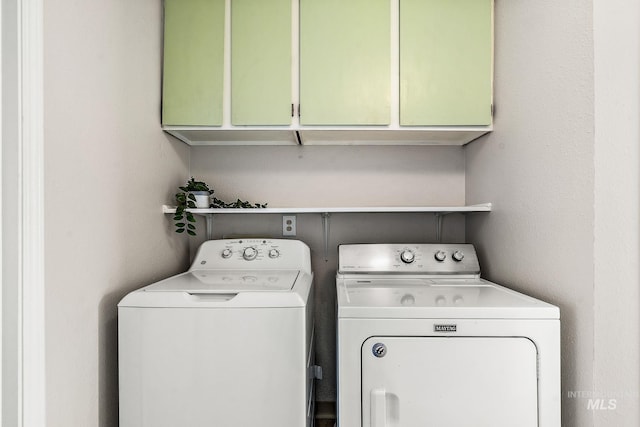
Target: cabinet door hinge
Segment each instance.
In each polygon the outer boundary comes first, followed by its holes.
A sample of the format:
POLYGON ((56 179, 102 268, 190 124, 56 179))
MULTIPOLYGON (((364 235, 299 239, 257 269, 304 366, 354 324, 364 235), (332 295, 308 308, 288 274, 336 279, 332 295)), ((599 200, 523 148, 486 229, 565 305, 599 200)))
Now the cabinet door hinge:
MULTIPOLYGON (((291 104, 291 117, 294 117, 295 115, 295 105, 293 104, 291 104)), ((300 105, 298 105, 298 112, 297 116, 300 117, 300 105)))

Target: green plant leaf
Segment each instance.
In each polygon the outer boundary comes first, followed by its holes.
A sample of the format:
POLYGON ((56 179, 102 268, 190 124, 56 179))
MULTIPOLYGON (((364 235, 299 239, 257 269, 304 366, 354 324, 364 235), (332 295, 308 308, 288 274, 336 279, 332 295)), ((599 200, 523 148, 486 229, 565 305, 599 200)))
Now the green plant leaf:
POLYGON ((192 224, 186 224, 189 229, 194 230, 197 228, 192 224))
POLYGON ((196 233, 190 230, 187 230, 187 233, 192 236, 196 236, 196 233))
POLYGON ((186 217, 189 222, 196 222, 196 220, 192 213, 191 212, 187 212, 186 217))
POLYGON ((180 189, 186 192, 193 191, 208 191, 211 195, 214 191, 204 182, 202 181, 196 181, 194 177, 191 177, 187 182, 186 186, 182 187, 177 187, 180 189))
POLYGON ((184 223, 176 223, 176 225, 175 223, 176 227, 182 228, 185 227, 186 224, 184 223))
POLYGON ((176 233, 182 233, 186 230, 184 228, 182 229, 176 229, 176 233))

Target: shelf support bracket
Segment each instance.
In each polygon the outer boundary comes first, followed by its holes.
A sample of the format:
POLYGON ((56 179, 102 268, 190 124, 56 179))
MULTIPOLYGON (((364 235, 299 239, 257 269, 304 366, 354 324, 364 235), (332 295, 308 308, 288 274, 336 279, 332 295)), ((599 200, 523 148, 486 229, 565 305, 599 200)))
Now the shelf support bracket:
POLYGON ((213 240, 213 223, 214 215, 212 214, 205 214, 206 226, 206 239, 209 240, 213 240))
POLYGON ((328 262, 329 246, 330 224, 330 213, 326 212, 321 214, 322 218, 323 235, 324 251, 324 258, 325 262, 328 262))
POLYGON ((436 230, 435 228, 436 240, 437 243, 441 243, 441 234, 442 230, 443 214, 441 213, 435 213, 436 225, 435 223, 436 230))
POLYGON ((442 243, 442 230, 444 217, 455 212, 437 212, 435 213, 436 225, 436 239, 437 243, 442 243))

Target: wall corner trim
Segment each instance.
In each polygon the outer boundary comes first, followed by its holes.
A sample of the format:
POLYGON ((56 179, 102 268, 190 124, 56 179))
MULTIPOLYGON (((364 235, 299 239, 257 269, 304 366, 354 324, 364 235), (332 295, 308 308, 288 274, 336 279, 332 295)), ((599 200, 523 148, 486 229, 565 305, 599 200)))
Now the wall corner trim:
POLYGON ((44 0, 19 0, 19 48, 21 53, 19 75, 21 80, 19 98, 22 121, 20 125, 19 136, 21 172, 20 193, 21 206, 20 225, 20 313, 20 375, 19 386, 20 404, 20 427, 46 427, 45 380, 45 359, 44 252, 44 122, 43 55, 44 51, 43 28, 44 0))

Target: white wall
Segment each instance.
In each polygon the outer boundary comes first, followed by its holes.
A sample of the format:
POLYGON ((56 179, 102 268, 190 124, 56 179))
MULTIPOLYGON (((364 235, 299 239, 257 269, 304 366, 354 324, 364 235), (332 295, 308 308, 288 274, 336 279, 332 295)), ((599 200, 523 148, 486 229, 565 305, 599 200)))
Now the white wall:
POLYGON ((388 206, 427 205, 431 204, 452 205, 464 203, 464 153, 460 147, 380 146, 274 146, 270 147, 193 147, 192 152, 191 173, 214 184, 216 191, 215 195, 223 199, 241 198, 269 202, 271 206, 388 206))
POLYGON ((636 0, 594 0, 595 90, 595 163, 594 296, 594 390, 599 398, 604 398, 607 408, 613 399, 616 410, 599 410, 594 413, 596 426, 609 426, 634 427, 640 425, 639 389, 640 377, 640 265, 640 149, 640 3, 636 0))
POLYGON ((638 401, 640 328, 638 315, 640 300, 638 291, 639 275, 639 141, 640 9, 635 0, 556 2, 552 1, 518 2, 504 0, 496 5, 496 131, 484 140, 467 147, 467 202, 494 201, 494 212, 484 217, 475 216, 467 221, 467 238, 480 247, 487 276, 560 306, 562 323, 563 426, 639 426, 638 401))
POLYGON ((159 124, 160 97, 162 1, 152 0, 96 2, 64 1, 45 2, 45 87, 46 315, 47 427, 117 426, 117 362, 116 303, 128 291, 187 268, 187 241, 175 237, 169 222, 161 212, 161 203, 170 203, 176 186, 188 178, 188 146, 173 141, 161 132, 159 124))
POLYGON ((593 234, 594 219, 593 40, 591 2, 579 0, 559 1, 549 0, 525 1, 497 0, 496 5, 495 40, 495 99, 496 107, 495 130, 490 136, 466 147, 466 181, 467 203, 492 201, 495 209, 489 215, 470 217, 467 221, 467 239, 478 246, 485 277, 558 305, 561 310, 563 415, 563 427, 584 427, 592 425, 592 414, 585 410, 584 400, 566 398, 569 391, 591 390, 593 386, 594 317, 593 312, 594 297, 593 234))
MULTIPOLYGON (((217 192, 213 195, 226 201, 240 199, 267 204, 272 207, 464 205, 464 153, 461 147, 389 147, 337 146, 329 147, 307 146, 303 147, 196 147, 192 149, 191 171, 194 176, 211 184, 217 192)), ((435 242, 435 221, 433 214, 333 214, 330 219, 329 257, 325 262, 322 222, 319 214, 297 215, 297 238, 310 245, 315 276, 316 309, 317 361, 324 368, 324 379, 318 383, 318 401, 336 401, 335 365, 335 277, 337 266, 337 245, 345 243, 390 242, 435 242)), ((216 216, 214 220, 214 238, 237 235, 282 237, 282 215, 244 215, 240 216, 216 216)), ((464 219, 461 214, 445 217, 442 240, 461 243, 464 239, 464 219)), ((199 237, 192 241, 193 248, 202 240, 203 229, 199 237)))

